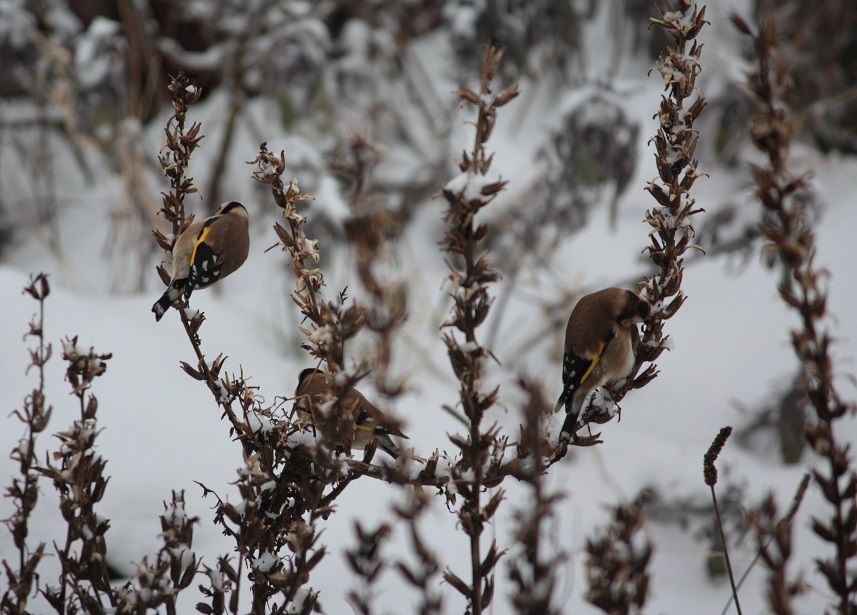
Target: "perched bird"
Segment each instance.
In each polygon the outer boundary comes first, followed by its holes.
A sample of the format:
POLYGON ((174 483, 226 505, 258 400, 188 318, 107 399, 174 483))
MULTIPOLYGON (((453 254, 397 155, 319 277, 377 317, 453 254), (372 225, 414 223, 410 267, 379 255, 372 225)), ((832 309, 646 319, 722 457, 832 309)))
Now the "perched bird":
POLYGON ((181 295, 187 300, 194 290, 207 287, 224 278, 239 268, 247 258, 249 251, 248 212, 242 204, 232 201, 221 205, 217 213, 209 218, 192 223, 176 240, 172 253, 172 275, 169 287, 152 308, 158 322, 181 295))
POLYGON ((556 405, 557 412, 563 404, 568 415, 562 429, 561 439, 567 441, 576 433, 579 416, 587 399, 598 387, 625 378, 633 368, 635 357, 634 350, 638 336, 636 325, 649 315, 651 310, 650 304, 632 291, 619 288, 608 288, 583 296, 576 304, 569 319, 566 330, 563 365, 563 391, 556 405))
MULTIPOLYGON (((397 460, 399 456, 399 449, 390 437, 392 435, 407 439, 408 437, 397 428, 387 423, 382 412, 352 386, 340 400, 341 407, 353 418, 353 431, 350 442, 340 442, 341 445, 348 445, 364 449, 373 439, 377 439, 378 447, 397 460)), ((315 368, 307 368, 300 373, 298 385, 295 392, 295 407, 299 410, 310 414, 314 425, 318 427, 325 426, 326 419, 320 409, 321 404, 328 400, 338 388, 332 376, 315 368)))

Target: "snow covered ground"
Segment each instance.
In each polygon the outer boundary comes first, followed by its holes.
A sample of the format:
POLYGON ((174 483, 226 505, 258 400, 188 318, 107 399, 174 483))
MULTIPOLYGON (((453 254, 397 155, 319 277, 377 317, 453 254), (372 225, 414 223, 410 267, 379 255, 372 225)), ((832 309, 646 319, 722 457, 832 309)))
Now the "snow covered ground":
MULTIPOLYGON (((98 513, 112 521, 107 537, 112 564, 123 571, 158 548, 158 515, 172 488, 186 490, 188 511, 202 520, 195 532, 194 549, 209 565, 232 546, 210 522, 212 514, 195 481, 228 495, 242 456, 207 389, 179 370, 179 360, 191 361, 192 351, 175 316, 156 324, 149 308, 161 291, 152 260, 145 293, 114 295, 106 287, 116 265, 104 258, 110 210, 124 196, 118 177, 87 185, 67 179, 61 166, 56 181, 62 188, 59 251, 47 250, 45 232, 37 227, 0 265, 3 325, 0 329, 0 450, 10 450, 23 431, 10 413, 32 386, 33 376, 24 376, 28 353, 21 339, 36 303, 20 293, 31 272, 48 271, 53 291, 46 306, 46 333, 56 352, 47 369, 47 398, 54 407, 51 431, 63 429, 76 415, 59 355, 61 337, 78 334, 79 345, 114 354, 93 389, 99 400, 99 451, 108 461, 109 487, 98 513)), ((683 278, 688 301, 666 327, 675 347, 659 360, 660 377, 624 400, 622 419, 604 426, 602 446, 577 450, 549 472, 548 485, 567 494, 549 531, 550 542, 568 553, 559 591, 563 612, 598 612, 584 601, 584 543, 607 519, 606 506, 634 496, 645 485, 669 496, 706 495, 701 458, 720 427, 748 423, 745 409, 761 404, 797 368, 787 331, 798 322, 777 297, 778 271, 765 268, 756 252, 745 267, 732 257, 693 260, 683 278)), ((559 393, 560 371, 548 341, 531 342, 542 318, 537 300, 557 297, 562 284, 596 287, 625 282, 645 273, 639 254, 647 239, 643 212, 655 202, 641 189, 655 173, 648 144, 661 85, 654 78, 637 78, 622 107, 642 124, 639 147, 647 150, 620 207, 616 231, 609 230, 606 193, 583 230, 562 244, 552 264, 552 273, 525 272, 501 321, 490 380, 502 383, 504 403, 492 417, 509 429, 518 424, 514 379, 522 370, 540 379, 551 397, 559 393)), ((266 400, 293 393, 298 372, 310 362, 299 350, 295 311, 286 294, 292 285, 282 253, 263 251, 276 240, 270 228, 279 213, 265 194, 255 191, 247 165, 258 145, 251 134, 239 133, 229 167, 228 198, 246 202, 254 223, 250 258, 240 271, 222 283, 222 292, 200 291, 192 303, 207 314, 201 333, 205 355, 228 354, 227 371, 245 370, 266 400)), ((409 319, 396 350, 395 369, 408 377, 409 391, 394 407, 419 454, 450 447, 446 435, 459 427, 439 406, 456 400, 456 387, 437 328, 448 307, 442 288, 447 269, 436 245, 442 229, 443 199, 437 198, 418 210, 396 252, 397 269, 410 281, 409 319)), ((830 269, 830 312, 834 315, 835 357, 846 399, 857 398, 852 381, 857 353, 857 278, 854 274, 857 209, 853 189, 857 161, 795 148, 793 167, 814 169, 813 185, 825 206, 817 228, 818 262, 830 269)), ((646 529, 655 547, 648 613, 720 613, 730 594, 726 580, 711 582, 704 571, 706 546, 673 525, 652 523, 646 529)), ((310 579, 327 613, 350 613, 344 596, 354 585, 341 552, 354 545, 353 518, 374 523, 392 519, 389 506, 407 493, 364 477, 340 496, 336 513, 324 525, 322 541, 331 551, 310 579)), ((502 111, 490 148, 496 152, 494 170, 512 182, 496 207, 516 207, 526 216, 529 161, 540 140, 575 93, 558 103, 549 92, 523 84, 523 98, 502 111)), ((781 465, 775 445, 749 451, 730 441, 720 459, 721 484, 746 482, 750 506, 771 489, 785 508, 802 476, 817 461, 809 451, 794 467, 781 465)), ((811 559, 826 550, 808 526, 812 515, 826 517, 827 509, 816 487, 811 487, 796 519, 792 574, 802 570, 811 590, 797 602, 800 613, 821 613, 830 596, 811 559)), ((448 566, 467 579, 467 542, 439 498, 423 529, 448 566)), ((744 173, 702 164, 711 177, 697 182, 694 197, 707 210, 731 199, 757 214, 744 173)), ((203 181, 225 106, 215 96, 190 112, 209 136, 193 160, 203 181)), ((44 480, 31 527, 30 543, 54 541, 62 530, 50 484, 44 480)), ((377 600, 380 613, 406 613, 416 597, 390 569, 381 578, 377 600)), ((486 540, 495 534, 501 548, 510 544, 511 512, 527 505, 527 490, 508 480, 506 499, 486 540)), ((320 250, 332 255, 327 269, 328 294, 348 284, 360 298, 346 249, 321 242, 320 250)), ((740 594, 744 613, 764 613, 764 568, 757 565, 740 594)), ((344 206, 328 178, 322 186, 302 182, 303 189, 320 197, 306 208, 311 219, 318 207, 340 217, 344 206)), ((270 149, 313 146, 278 131, 272 110, 259 102, 251 112, 272 131, 270 149)), ((506 565, 500 562, 493 614, 509 613, 506 565)), ((750 539, 731 552, 739 576, 756 553, 750 539)), ((144 134, 152 158, 161 147, 162 123, 154 121, 144 134)), ((406 536, 396 531, 384 551, 389 558, 408 551, 406 536)), ((461 121, 449 158, 471 142, 471 128, 461 121)), ((444 585, 444 612, 463 612, 463 600, 444 585)), ((0 479, 6 484, 16 467, 6 455, 0 455, 0 479)), ((0 532, 0 557, 10 557, 13 548, 7 532, 0 532)), ((54 557, 42 562, 42 578, 50 580, 58 566, 54 557)), ((193 612, 193 590, 180 598, 182 612, 193 612)), ((37 443, 42 455, 56 445, 45 433, 37 443)), ((840 436, 857 438, 857 425, 852 421, 840 436)), ((0 517, 9 516, 9 502, 0 501, 0 517)), ((719 66, 717 48, 703 56, 719 66)), ((503 273, 512 263, 494 262, 503 273)))

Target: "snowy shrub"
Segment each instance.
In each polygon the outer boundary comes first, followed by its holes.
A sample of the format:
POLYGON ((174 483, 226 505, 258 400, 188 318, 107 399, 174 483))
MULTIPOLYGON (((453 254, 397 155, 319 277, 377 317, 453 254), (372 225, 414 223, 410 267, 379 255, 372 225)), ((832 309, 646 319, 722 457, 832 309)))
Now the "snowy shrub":
MULTIPOLYGON (((254 250, 224 302, 214 290, 178 298, 158 338, 159 355, 203 401, 177 395, 145 352, 147 334, 114 340, 115 357, 68 336, 57 345, 72 404, 68 426, 57 428, 45 306, 51 291, 46 274, 33 276, 23 291, 38 305, 28 327, 30 390, 10 419, 24 431, 12 444, 0 609, 6 614, 52 609, 59 613, 336 613, 348 602, 355 612, 560 614, 569 610, 567 574, 575 562, 586 587, 573 589, 577 602, 608 613, 638 613, 701 600, 655 592, 664 569, 657 559, 679 553, 669 523, 691 530, 692 561, 715 577, 728 573, 731 590, 703 582, 681 593, 707 592, 738 609, 752 591, 741 585, 759 561, 767 571, 764 600, 776 614, 800 612, 803 599, 845 615, 854 602, 855 477, 847 433, 854 408, 841 392, 827 307, 830 287, 813 230, 821 218, 806 178, 788 165, 794 127, 787 102, 788 73, 776 58, 776 35, 733 18, 754 50, 749 105, 723 95, 722 144, 701 119, 706 102, 711 16, 688 0, 666 0, 644 21, 639 3, 464 1, 327 1, 121 2, 113 10, 74 3, 0 1, 0 53, 13 69, 0 78, 0 97, 32 97, 34 140, 23 146, 14 113, 0 110, 0 137, 11 136, 15 152, 1 177, 17 181, 0 196, 0 221, 34 203, 47 224, 61 207, 67 174, 53 175, 58 143, 66 143, 83 175, 92 174, 85 205, 58 218, 66 223, 81 212, 75 251, 92 252, 96 228, 108 224, 110 276, 98 268, 90 308, 108 300, 105 288, 146 288, 156 252, 171 264, 178 237, 223 198, 241 198, 252 212, 254 250), (757 362, 753 336, 724 330, 745 313, 765 310, 713 284, 700 263, 733 252, 755 259, 760 236, 780 275, 779 297, 798 316, 790 338, 800 366, 784 394, 772 393, 752 370, 762 397, 737 435, 742 449, 725 448, 732 427, 722 428, 705 456, 680 422, 699 423, 711 389, 666 380, 672 372, 712 380, 727 400, 739 386, 718 373, 699 374, 712 356, 740 365, 757 362), (555 353, 573 300, 609 278, 634 289, 653 306, 633 338, 635 361, 629 375, 592 395, 581 411, 581 434, 563 441, 545 381, 558 385, 555 353), (145 550, 128 557, 120 544, 124 511, 107 519, 105 494, 116 488, 104 450, 120 412, 133 428, 115 437, 124 444, 151 429, 145 455, 119 459, 150 475, 160 489, 211 447, 234 454, 224 476, 199 478, 203 512, 180 484, 166 499, 145 550), (645 41, 670 43, 657 54, 654 108, 638 114, 617 76, 645 41), (759 483, 793 490, 794 468, 749 463, 776 429, 789 462, 815 463, 783 515, 774 498, 753 495, 759 483), (682 329, 685 302, 718 294, 735 299, 721 320, 682 329), (570 85, 593 32, 611 35, 583 88, 570 85), (762 211, 752 212, 745 180, 734 169, 747 158, 743 142, 723 132, 743 132, 760 151, 749 170, 762 211), (797 537, 812 533, 816 572, 796 571, 797 537), (632 410, 649 392, 650 408, 681 405, 674 422, 632 410), (620 467, 606 467, 601 454, 618 441, 626 446, 620 467), (623 500, 597 522, 577 518, 603 507, 604 497, 623 500), (422 420, 444 438, 438 447, 412 431, 422 420), (140 380, 160 408, 142 408, 135 396, 140 380), (254 303, 261 294, 279 299, 273 318, 254 303), (258 360, 282 370, 274 384, 259 376, 258 360), (813 502, 811 528, 797 515, 804 498, 813 502), (617 216, 622 196, 648 204, 617 216), (111 377, 130 362, 133 374, 116 387, 111 377), (207 410, 179 437, 180 418, 207 410), (56 536, 47 539, 38 526, 53 515, 56 536), (670 362, 674 336, 690 353, 670 362), (638 166, 652 178, 645 186, 631 186, 638 166), (122 389, 110 405, 98 400, 109 387, 122 389), (648 129, 653 157, 639 158, 648 129), (825 594, 804 595, 806 577, 825 594), (586 233, 594 219, 604 220, 603 233, 586 233), (318 392, 300 388, 319 372, 318 392), (610 252, 625 248, 632 260, 612 259, 610 252), (728 165, 702 158, 716 149, 728 165), (223 303, 233 322, 210 309, 223 303), (643 39, 641 24, 659 33, 643 39), (112 212, 110 224, 92 212, 112 212)), ((54 223, 56 255, 69 237, 54 223)), ((172 274, 163 264, 153 267, 165 285, 172 274)))

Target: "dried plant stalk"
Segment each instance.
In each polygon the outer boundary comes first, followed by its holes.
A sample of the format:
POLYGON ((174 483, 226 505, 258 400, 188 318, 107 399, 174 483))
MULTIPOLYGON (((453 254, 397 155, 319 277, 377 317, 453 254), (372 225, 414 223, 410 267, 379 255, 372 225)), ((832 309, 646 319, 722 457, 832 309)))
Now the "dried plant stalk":
POLYGON ((357 578, 358 588, 348 592, 348 600, 359 615, 369 615, 373 614, 372 604, 374 597, 372 587, 385 566, 380 554, 380 547, 392 531, 388 524, 381 524, 373 531, 364 530, 363 526, 359 521, 354 523, 358 543, 355 549, 346 551, 345 555, 351 569, 357 578))
POLYGON ((758 548, 758 553, 738 584, 739 588, 756 561, 761 557, 769 571, 767 598, 771 611, 777 615, 793 615, 795 611, 791 599, 806 590, 801 576, 789 582, 786 567, 791 554, 792 534, 792 522, 802 501, 810 480, 810 475, 806 473, 794 497, 791 507, 784 517, 778 518, 776 501, 770 493, 758 508, 750 513, 750 521, 755 531, 758 548))
POLYGON ((339 448, 341 441, 350 442, 355 420, 340 402, 354 385, 368 373, 368 365, 363 361, 351 370, 346 370, 344 349, 346 342, 356 336, 364 325, 364 310, 355 304, 346 307, 346 292, 341 292, 336 301, 325 301, 322 295, 324 276, 318 265, 319 259, 318 240, 308 238, 304 229, 307 218, 298 211, 298 203, 315 198, 301 193, 296 179, 292 179, 286 187, 281 177, 285 170, 285 156, 282 151, 277 157, 263 143, 256 158, 248 163, 258 167, 252 176, 259 182, 270 185, 275 202, 282 210, 288 229, 276 222, 274 228, 284 251, 290 255, 297 285, 290 296, 310 326, 300 328, 305 340, 302 347, 320 363, 324 363, 327 372, 333 376, 327 396, 331 398, 331 407, 325 412, 329 418, 321 423, 312 421, 310 427, 314 433, 320 433, 324 450, 315 461, 331 467, 329 455, 339 448))
POLYGON ((732 432, 732 426, 726 426, 721 428, 705 455, 703 462, 703 472, 705 483, 709 486, 711 494, 713 507, 715 513, 716 525, 719 532, 720 545, 722 546, 724 560, 728 574, 733 599, 739 615, 742 613, 730 558, 719 505, 716 496, 715 488, 718 478, 718 474, 715 463, 732 432))
POLYGON ((830 352, 832 337, 826 329, 828 290, 824 282, 829 272, 815 264, 816 247, 814 234, 804 214, 805 206, 800 196, 808 181, 807 175, 795 176, 788 169, 789 146, 795 128, 782 97, 789 81, 787 68, 776 57, 778 35, 773 20, 764 23, 756 34, 741 17, 733 15, 733 24, 753 40, 758 67, 749 75, 749 88, 755 100, 756 107, 751 126, 751 136, 755 145, 767 158, 766 165, 751 165, 751 172, 756 185, 756 196, 766 213, 761 229, 770 249, 779 255, 785 274, 778 290, 783 301, 797 312, 801 320, 801 327, 791 332, 792 345, 805 370, 808 396, 818 422, 805 428, 807 441, 826 462, 826 469, 813 470, 813 477, 831 508, 830 519, 813 518, 813 531, 835 551, 830 557, 816 559, 816 565, 837 597, 837 612, 843 615, 853 613, 857 597, 857 581, 853 569, 857 548, 857 473, 854 469, 850 443, 844 442, 837 432, 839 421, 855 411, 855 405, 843 400, 834 383, 834 367, 830 352))
POLYGON ((515 541, 522 549, 509 565, 509 575, 515 590, 511 598, 516 611, 522 615, 557 615, 562 612, 552 604, 557 575, 565 558, 565 553, 559 551, 548 557, 543 554, 549 547, 549 541, 545 540, 546 526, 554 514, 554 508, 564 496, 559 493, 549 493, 543 477, 548 467, 545 459, 551 452, 543 434, 542 419, 544 410, 549 404, 538 387, 522 379, 519 384, 527 396, 527 402, 523 409, 523 423, 518 444, 531 456, 531 461, 515 476, 530 486, 530 494, 525 506, 515 512, 515 541))
MULTIPOLYGON (((290 255, 297 284, 291 296, 303 316, 311 322, 311 328, 301 328, 306 340, 302 347, 320 361, 325 362, 328 373, 335 374, 344 370, 344 343, 358 334, 363 325, 363 311, 355 305, 345 309, 345 293, 340 293, 339 303, 323 301, 324 274, 318 267, 319 257, 318 240, 309 238, 304 230, 307 218, 298 211, 298 206, 302 201, 313 200, 313 196, 301 193, 296 179, 292 179, 286 187, 281 179, 286 167, 284 152, 277 156, 267 149, 266 144, 262 144, 257 158, 248 163, 258 167, 253 176, 258 182, 270 185, 276 203, 282 210, 288 229, 275 222, 274 229, 284 250, 290 255)), ((357 381, 359 377, 353 379, 349 387, 357 381)), ((363 371, 362 366, 354 372, 363 371)))
MULTIPOLYGON (((162 193, 163 203, 159 211, 172 226, 172 233, 167 237, 155 228, 152 232, 156 244, 166 251, 171 252, 179 236, 193 221, 193 216, 186 215, 184 202, 187 195, 197 193, 198 189, 189 175, 190 157, 203 138, 200 123, 194 123, 186 129, 186 117, 189 107, 202 95, 202 90, 194 84, 180 71, 171 81, 169 87, 174 113, 168 120, 165 130, 166 144, 159 154, 159 161, 164 173, 170 181, 170 191, 162 193)), ((185 302, 179 300, 176 309, 197 359, 196 368, 182 361, 182 368, 194 379, 204 381, 229 420, 234 433, 238 434, 246 454, 252 454, 253 448, 241 422, 232 407, 233 397, 226 394, 220 379, 220 373, 225 357, 218 355, 210 364, 204 357, 199 331, 206 317, 202 312, 189 313, 185 302)), ((161 265, 156 269, 164 284, 168 285, 170 277, 161 265)))
MULTIPOLYGON (((303 512, 318 509, 320 494, 310 491, 310 499, 296 497, 308 486, 309 472, 297 473, 304 481, 293 481, 300 459, 289 464, 290 450, 277 447, 281 428, 286 429, 274 417, 270 408, 261 408, 254 391, 243 374, 219 376, 226 358, 219 354, 210 364, 202 353, 199 332, 204 320, 203 313, 188 314, 186 305, 180 303, 177 307, 185 331, 197 357, 196 367, 182 361, 182 368, 192 378, 205 382, 242 445, 245 460, 236 484, 242 499, 239 506, 218 499, 214 522, 236 541, 237 566, 233 567, 229 557, 219 557, 216 569, 205 567, 211 584, 201 590, 209 600, 197 606, 203 612, 239 612, 239 598, 246 565, 250 570, 252 613, 293 611, 307 614, 318 608, 315 592, 303 590, 310 571, 325 554, 314 547, 317 537, 312 523, 304 524, 300 519, 303 512), (293 551, 292 558, 281 558, 280 551, 287 548, 293 551), (282 597, 279 604, 272 599, 278 595, 282 597)), ((201 91, 180 73, 170 84, 175 113, 168 121, 166 131, 167 144, 160 157, 164 172, 170 180, 171 190, 164 194, 162 213, 174 227, 170 238, 154 231, 155 240, 164 250, 171 251, 177 237, 192 221, 184 212, 184 197, 198 191, 188 173, 191 154, 201 139, 199 123, 185 129, 187 108, 199 98, 201 91)), ((140 579, 159 578, 175 567, 160 556, 155 564, 150 565, 144 560, 140 579)), ((139 598, 148 586, 138 581, 139 589, 128 596, 139 598)), ((169 276, 159 267, 162 278, 167 284, 169 276)), ((203 486, 205 495, 213 492, 203 486)))
POLYGON ((44 542, 31 550, 27 544, 30 517, 38 501, 38 474, 35 467, 36 462, 35 445, 37 435, 46 429, 52 413, 52 408, 45 400, 45 365, 52 355, 52 346, 45 342, 44 326, 45 322, 45 301, 51 291, 46 274, 41 273, 30 278, 30 282, 22 291, 38 302, 39 309, 30 322, 25 338, 35 338, 36 347, 29 349, 30 361, 27 372, 34 367, 37 371, 38 383, 25 398, 22 408, 12 413, 25 427, 25 433, 11 453, 10 458, 17 463, 20 477, 13 477, 12 484, 5 490, 5 496, 12 499, 15 510, 14 514, 4 522, 11 534, 18 553, 17 566, 4 559, 3 564, 7 582, 7 588, 0 599, 0 606, 4 613, 27 614, 29 600, 38 583, 37 568, 44 554, 44 542))
MULTIPOLYGON (((354 418, 341 402, 356 383, 368 373, 369 366, 365 359, 349 370, 345 364, 345 343, 359 332, 366 320, 364 309, 356 305, 347 306, 344 290, 333 302, 323 298, 324 274, 319 268, 318 240, 308 238, 303 227, 308 219, 298 211, 299 203, 314 198, 301 193, 295 178, 286 185, 281 178, 286 168, 284 151, 275 156, 263 143, 256 158, 248 164, 256 165, 255 179, 270 186, 275 203, 282 209, 286 226, 276 222, 274 229, 284 250, 290 256, 297 283, 291 297, 308 324, 301 327, 304 338, 303 348, 334 377, 330 379, 329 404, 323 409, 328 419, 319 423, 297 419, 282 421, 273 430, 277 434, 273 450, 269 445, 259 447, 258 471, 275 481, 275 497, 293 501, 279 516, 276 525, 291 538, 287 543, 293 554, 278 576, 266 573, 266 585, 277 587, 286 600, 284 605, 298 603, 306 612, 318 608, 317 593, 300 589, 309 579, 309 573, 325 555, 325 549, 315 546, 319 535, 315 523, 331 514, 333 503, 353 481, 364 475, 393 483, 411 483, 415 479, 397 467, 370 465, 376 447, 371 444, 365 449, 363 462, 343 456, 354 428, 354 418)), ((415 481, 441 485, 441 479, 433 474, 436 463, 422 471, 415 481)), ((259 540, 266 544, 264 553, 276 554, 284 544, 282 538, 259 540)), ((358 609, 370 609, 370 595, 356 593, 350 597, 358 609)), ((270 525, 270 521, 259 515, 259 520, 270 525)), ((254 573, 254 579, 262 579, 261 575, 254 573)), ((256 604, 262 609, 264 600, 256 604)))
POLYGON ((371 190, 371 171, 379 156, 374 147, 364 138, 359 136, 351 139, 345 159, 332 162, 331 169, 351 182, 350 204, 353 214, 344 224, 346 237, 353 250, 356 270, 362 285, 370 296, 364 311, 366 327, 375 334, 376 342, 372 366, 372 377, 379 392, 387 398, 394 398, 402 394, 405 384, 399 379, 392 378, 389 373, 392 359, 394 337, 406 320, 407 312, 407 286, 403 279, 399 279, 389 266, 393 259, 388 242, 399 230, 401 222, 386 206, 384 193, 371 190))
POLYGON ((195 122, 186 130, 186 116, 190 106, 201 98, 202 90, 196 86, 181 71, 171 79, 169 86, 174 113, 168 120, 165 130, 166 143, 159 155, 159 161, 164 173, 170 181, 170 191, 163 194, 163 206, 161 212, 172 227, 172 237, 166 238, 156 230, 152 232, 159 246, 165 240, 169 247, 161 246, 166 250, 171 250, 180 233, 190 225, 192 218, 186 215, 184 208, 184 199, 189 194, 197 193, 198 189, 189 175, 190 156, 203 138, 200 124, 195 122))
MULTIPOLYGON (((411 548, 417 558, 417 565, 411 565, 399 560, 395 563, 396 568, 405 581, 416 589, 421 598, 421 602, 418 608, 419 615, 438 615, 443 612, 442 594, 437 588, 439 584, 436 580, 440 569, 440 564, 436 554, 420 533, 418 525, 419 520, 429 507, 430 497, 423 489, 412 490, 406 504, 394 507, 395 514, 407 525, 411 548)), ((428 466, 436 465, 438 460, 437 453, 428 461, 428 466)))
POLYGON ((103 498, 109 478, 104 475, 106 461, 95 449, 95 443, 100 431, 97 426, 98 400, 89 391, 95 379, 105 373, 111 354, 98 354, 91 348, 87 351, 78 348, 76 336, 62 341, 63 351, 62 357, 67 363, 66 378, 78 402, 79 416, 66 431, 55 434, 61 445, 38 471, 50 479, 59 495, 60 512, 67 525, 65 544, 55 546, 61 570, 58 586, 46 586, 42 593, 53 608, 59 613, 81 611, 88 612, 103 612, 105 600, 115 609, 121 601, 111 585, 106 563, 107 548, 105 535, 109 527, 109 521, 95 513, 95 507, 103 498))
POLYGON ((624 614, 641 613, 647 598, 650 581, 648 567, 653 551, 652 545, 641 533, 645 520, 643 509, 647 501, 645 494, 641 494, 633 502, 613 508, 613 520, 598 538, 587 540, 586 549, 588 556, 586 569, 589 586, 585 599, 608 614, 624 614))
POLYGON ((141 613, 164 606, 169 615, 177 613, 176 601, 179 593, 190 586, 199 570, 199 561, 192 549, 193 525, 198 523, 198 518, 188 516, 185 510, 184 492, 172 491, 170 504, 164 503, 164 512, 160 517, 163 544, 153 563, 149 563, 147 556, 138 564, 130 582, 119 592, 124 601, 120 612, 141 613))
MULTIPOLYGON (((654 362, 668 346, 668 337, 663 332, 664 323, 677 312, 686 299, 681 289, 685 253, 692 248, 699 248, 692 243, 694 233, 690 218, 703 210, 695 208, 695 201, 689 193, 696 180, 701 176, 695 154, 698 138, 694 124, 705 105, 705 98, 696 83, 701 69, 699 61, 702 46, 696 39, 705 24, 705 6, 700 9, 691 0, 678 0, 675 7, 668 0, 655 5, 659 16, 651 19, 651 24, 664 30, 675 42, 660 55, 656 68, 664 80, 667 94, 663 95, 657 116, 660 125, 654 139, 658 176, 646 188, 659 204, 646 212, 646 220, 651 227, 650 244, 646 249, 658 272, 653 277, 644 279, 639 293, 653 305, 652 313, 644 322, 642 339, 636 348, 636 360, 631 375, 624 381, 609 387, 609 394, 617 404, 630 390, 641 388, 658 375, 654 362), (645 363, 650 364, 640 373, 645 363)), ((604 410, 593 409, 584 414, 584 421, 603 422, 613 415, 599 416, 604 410)))
POLYGON ((484 507, 481 498, 490 450, 496 443, 496 430, 481 431, 484 413, 494 405, 499 391, 483 393, 481 387, 483 363, 489 352, 477 341, 476 330, 487 317, 491 301, 487 286, 499 279, 499 274, 490 267, 487 254, 480 252, 479 244, 487 236, 487 226, 475 224, 475 215, 505 187, 506 181, 488 176, 492 158, 486 154, 485 146, 495 124, 498 109, 517 96, 518 86, 511 86, 497 95, 491 93, 490 84, 500 65, 503 52, 486 45, 483 57, 480 93, 465 88, 456 92, 460 99, 478 108, 474 146, 471 154, 464 153, 459 165, 461 174, 446 185, 442 192, 448 203, 446 216, 447 226, 443 247, 454 258, 448 262, 453 302, 451 314, 443 326, 457 330, 464 338, 463 343, 452 333, 445 333, 443 337, 454 373, 460 384, 459 402, 468 421, 469 431, 465 436, 451 436, 451 442, 461 451, 461 459, 453 469, 452 478, 464 501, 458 512, 459 521, 470 542, 471 583, 467 583, 449 569, 443 577, 468 600, 470 613, 480 615, 490 602, 494 591, 493 569, 502 552, 493 543, 486 555, 482 557, 481 534, 503 497, 503 490, 497 490, 484 507))

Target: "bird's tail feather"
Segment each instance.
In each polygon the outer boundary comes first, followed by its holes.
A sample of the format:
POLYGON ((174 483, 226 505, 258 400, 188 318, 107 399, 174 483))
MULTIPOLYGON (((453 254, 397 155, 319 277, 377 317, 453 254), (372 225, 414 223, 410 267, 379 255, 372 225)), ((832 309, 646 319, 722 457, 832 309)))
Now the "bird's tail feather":
POLYGON ((564 421, 560 434, 560 441, 568 442, 575 436, 577 429, 577 420, 578 418, 576 414, 568 413, 564 421))
POLYGON ((576 432, 579 412, 579 409, 575 410, 573 400, 574 396, 572 391, 565 389, 559 398, 555 406, 554 411, 559 412, 560 408, 564 407, 566 413, 566 417, 563 424, 560 436, 560 440, 568 442, 573 437, 576 432))
POLYGON ((569 397, 564 389, 563 392, 558 399, 554 406, 554 413, 558 413, 564 406, 568 412, 569 406, 569 400, 568 402, 569 397))
POLYGON ((165 313, 182 294, 184 291, 184 280, 174 282, 163 294, 159 299, 152 307, 152 311, 155 315, 156 321, 160 321, 165 313))
POLYGON ((378 447, 395 459, 398 459, 400 454, 398 448, 388 434, 377 434, 378 447))

